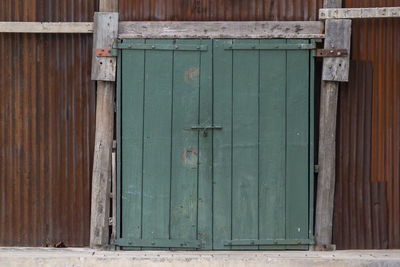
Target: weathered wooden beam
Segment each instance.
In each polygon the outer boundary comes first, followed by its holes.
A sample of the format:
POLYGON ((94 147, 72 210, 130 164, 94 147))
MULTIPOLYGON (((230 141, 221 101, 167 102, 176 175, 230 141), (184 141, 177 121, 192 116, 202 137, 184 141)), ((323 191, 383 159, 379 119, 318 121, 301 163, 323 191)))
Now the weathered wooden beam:
POLYGON ((400 17, 400 7, 382 7, 380 8, 324 8, 319 10, 319 19, 323 20, 328 19, 348 19, 371 18, 396 18, 400 17))
POLYGON ((325 24, 325 38, 324 49, 344 49, 348 51, 348 54, 344 57, 325 57, 323 61, 323 67, 322 80, 329 81, 348 82, 350 59, 351 29, 351 20, 343 20, 345 19, 338 20, 328 19, 325 24))
POLYGON ((0 32, 5 33, 93 33, 93 22, 0 22, 0 32))
MULTIPOLYGON (((335 181, 336 139, 336 123, 338 96, 339 82, 333 81, 322 81, 321 85, 320 106, 319 137, 318 160, 319 169, 318 174, 317 193, 315 215, 315 237, 316 245, 313 249, 333 248, 332 243, 332 234, 333 212, 335 181)), ((336 8, 341 7, 343 1, 339 0, 324 0, 324 8, 336 8)), ((329 31, 325 33, 325 39, 327 34, 335 34, 336 31, 329 31)), ((330 47, 330 42, 325 42, 324 48, 330 47)), ((336 36, 329 36, 330 40, 335 40, 336 36)), ((323 66, 328 67, 325 63, 327 59, 325 57, 323 66)))
POLYGON ((94 18, 94 25, 95 29, 93 39, 93 46, 94 46, 92 58, 92 72, 91 76, 92 80, 111 81, 115 81, 116 73, 116 57, 96 57, 96 49, 103 49, 101 48, 111 49, 113 45, 114 41, 117 37, 118 29, 118 12, 96 12, 94 18))
MULTIPOLYGON (((96 129, 92 184, 91 216, 90 235, 90 248, 105 249, 109 242, 109 226, 110 204, 110 195, 111 183, 113 134, 114 128, 114 106, 115 82, 109 81, 97 81, 97 88, 96 113, 96 129)), ((96 38, 93 43, 106 48, 111 48, 111 40, 117 37, 111 34, 116 34, 117 30, 108 30, 108 26, 114 27, 116 26, 106 25, 107 31, 110 36, 103 36, 102 28, 94 28, 96 38), (105 43, 99 43, 96 41, 99 37, 105 43)), ((118 0, 99 0, 100 12, 110 12, 117 11, 118 7, 118 0)), ((93 51, 94 55, 97 47, 94 44, 93 51)), ((111 19, 109 23, 115 23, 115 19, 111 19)), ((98 62, 94 60, 94 65, 98 62)), ((107 71, 112 71, 108 67, 107 71)))
POLYGON ((283 22, 271 21, 240 22, 236 21, 200 22, 144 22, 139 21, 135 22, 120 22, 119 27, 119 38, 323 38, 323 23, 316 21, 287 21, 283 22))

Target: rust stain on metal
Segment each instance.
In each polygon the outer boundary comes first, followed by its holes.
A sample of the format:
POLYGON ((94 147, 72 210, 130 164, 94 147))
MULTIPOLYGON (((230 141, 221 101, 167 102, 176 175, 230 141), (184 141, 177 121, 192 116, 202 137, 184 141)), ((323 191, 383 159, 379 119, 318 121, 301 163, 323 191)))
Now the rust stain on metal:
POLYGON ((185 79, 187 82, 195 80, 199 75, 199 69, 197 68, 192 68, 188 69, 185 73, 185 79))

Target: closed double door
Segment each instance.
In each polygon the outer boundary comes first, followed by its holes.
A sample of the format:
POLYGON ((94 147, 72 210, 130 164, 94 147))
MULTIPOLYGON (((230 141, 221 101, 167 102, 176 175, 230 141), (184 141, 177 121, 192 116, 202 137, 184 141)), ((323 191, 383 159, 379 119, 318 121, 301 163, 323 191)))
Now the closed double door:
POLYGON ((308 40, 266 40, 262 39, 242 40, 220 39, 210 40, 163 40, 128 39, 119 41, 117 110, 118 168, 118 213, 116 245, 129 249, 168 248, 215 250, 248 249, 307 249, 312 235, 312 210, 310 206, 313 182, 310 170, 312 142, 311 126, 312 118, 312 49, 314 45, 308 40))

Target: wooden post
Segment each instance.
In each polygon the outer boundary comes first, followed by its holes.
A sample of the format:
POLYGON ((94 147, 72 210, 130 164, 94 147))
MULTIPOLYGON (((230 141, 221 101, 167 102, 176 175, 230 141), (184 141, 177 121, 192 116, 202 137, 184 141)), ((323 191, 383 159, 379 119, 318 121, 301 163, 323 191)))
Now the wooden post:
MULTIPOLYGON (((336 136, 336 122, 338 97, 339 81, 347 81, 349 68, 349 55, 345 58, 324 58, 323 73, 323 77, 321 87, 320 110, 319 143, 318 159, 319 169, 317 191, 315 227, 316 249, 333 248, 332 243, 332 228, 335 184, 336 136)), ((350 49, 351 20, 327 20, 325 27, 325 49, 350 49)), ((324 8, 339 8, 342 4, 341 0, 324 0, 324 8)))
MULTIPOLYGON (((98 78, 107 71, 115 71, 115 59, 111 59, 111 63, 104 69, 100 68, 100 73, 97 64, 102 64, 101 60, 97 59, 93 51, 94 58, 92 65, 92 79, 97 80, 96 124, 95 143, 92 183, 91 220, 90 233, 90 248, 104 249, 108 245, 109 237, 109 222, 110 200, 111 176, 112 162, 111 158, 113 141, 114 119, 114 100, 115 82, 110 79, 104 79, 98 78)), ((97 48, 111 48, 113 39, 117 37, 118 27, 118 13, 115 18, 115 13, 109 13, 109 16, 102 16, 96 14, 94 29, 93 50, 97 48), (105 23, 105 25, 99 26, 105 23)), ((100 12, 118 12, 118 0, 100 0, 100 12)))

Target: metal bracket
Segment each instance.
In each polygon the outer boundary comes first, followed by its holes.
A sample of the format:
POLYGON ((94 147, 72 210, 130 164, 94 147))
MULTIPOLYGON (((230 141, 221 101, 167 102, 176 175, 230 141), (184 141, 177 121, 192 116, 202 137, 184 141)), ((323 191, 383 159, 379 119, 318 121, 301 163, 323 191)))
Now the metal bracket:
POLYGON ((238 239, 236 240, 227 240, 224 242, 224 246, 252 246, 256 245, 269 246, 275 246, 296 245, 311 245, 315 243, 313 240, 307 239, 238 239))
POLYGON ((117 55, 117 51, 115 49, 111 49, 99 48, 101 49, 96 49, 96 57, 116 57, 117 55))
POLYGON ((346 49, 317 49, 315 57, 346 57, 348 54, 348 50, 346 49))
POLYGON ((242 43, 238 44, 233 43, 225 45, 224 49, 227 50, 311 50, 316 48, 316 45, 312 43, 311 44, 307 43, 293 44, 245 44, 242 43))

